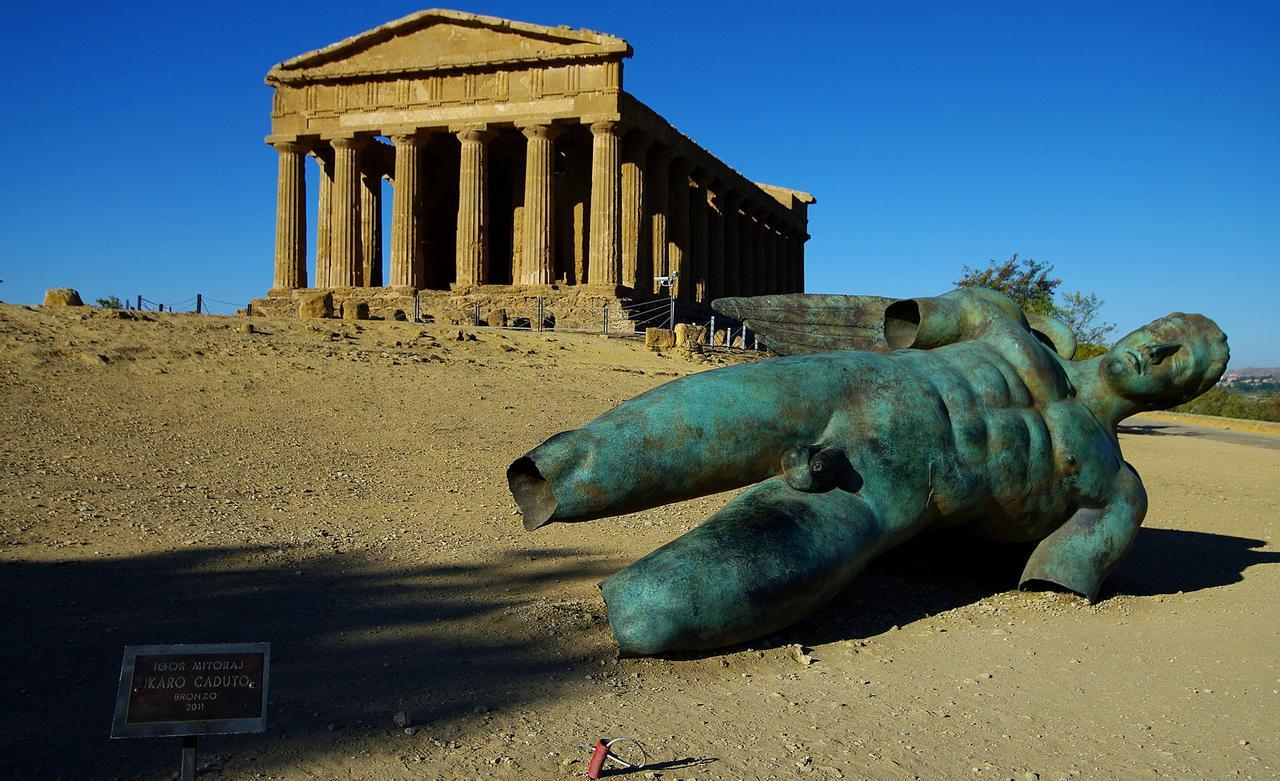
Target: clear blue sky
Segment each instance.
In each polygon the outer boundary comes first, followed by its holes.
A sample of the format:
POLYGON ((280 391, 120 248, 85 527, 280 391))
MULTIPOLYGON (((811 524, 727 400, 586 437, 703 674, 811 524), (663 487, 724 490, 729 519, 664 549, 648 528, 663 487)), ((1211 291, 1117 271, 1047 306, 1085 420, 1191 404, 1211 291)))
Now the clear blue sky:
MULTIPOLYGON (((1124 332, 1171 310, 1200 311, 1218 320, 1230 336, 1234 367, 1280 364, 1280 2, 851 3, 669 4, 638 3, 457 2, 460 10, 605 31, 629 39, 637 52, 625 67, 626 87, 747 177, 814 192, 807 278, 809 291, 920 295, 947 290, 962 268, 1014 253, 1054 263, 1064 288, 1098 292, 1106 301, 1104 315, 1124 332)), ((113 293, 175 303, 197 292, 240 304, 271 286, 276 153, 261 141, 269 128, 269 91, 262 79, 270 65, 424 7, 404 2, 355 3, 22 3, 8 6, 0 29, 5 187, 0 191, 0 300, 36 303, 47 286, 72 285, 90 298, 113 293)))

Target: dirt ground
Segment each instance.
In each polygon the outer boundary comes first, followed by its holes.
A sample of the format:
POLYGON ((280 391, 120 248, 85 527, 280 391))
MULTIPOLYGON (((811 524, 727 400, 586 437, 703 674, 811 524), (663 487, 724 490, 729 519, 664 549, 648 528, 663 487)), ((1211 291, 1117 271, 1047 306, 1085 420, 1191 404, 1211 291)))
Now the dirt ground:
POLYGON ((721 495, 615 519, 523 532, 504 482, 506 464, 539 442, 668 379, 708 367, 599 336, 472 331, 477 340, 457 341, 458 326, 254 320, 259 334, 241 331, 242 319, 174 314, 123 320, 106 311, 0 306, 0 594, 4 700, 0 715, 0 778, 165 779, 177 767, 178 739, 108 740, 123 645, 169 642, 270 641, 274 647, 268 732, 201 739, 202 779, 547 779, 585 777, 586 745, 601 737, 632 736, 648 746, 654 766, 631 777, 664 779, 1079 779, 1280 777, 1280 450, 1132 422, 1121 437, 1128 458, 1144 476, 1152 501, 1146 527, 1096 606, 1069 596, 1012 591, 1028 549, 982 546, 954 539, 921 539, 880 560, 816 617, 747 648, 693 658, 617 660, 595 583, 698 523, 727 500, 721 495), (413 714, 409 731, 392 724, 398 710, 413 714))

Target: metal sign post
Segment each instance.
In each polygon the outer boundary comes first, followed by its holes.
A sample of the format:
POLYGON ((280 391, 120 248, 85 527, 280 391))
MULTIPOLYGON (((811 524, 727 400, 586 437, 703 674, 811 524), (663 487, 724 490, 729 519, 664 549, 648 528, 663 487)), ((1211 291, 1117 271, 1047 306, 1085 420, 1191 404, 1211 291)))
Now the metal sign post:
POLYGON ((668 328, 674 331, 675 319, 675 287, 679 274, 676 272, 668 276, 661 276, 655 277, 655 282, 662 288, 667 288, 669 291, 669 311, 668 328))
POLYGON ((270 653, 270 643, 241 643, 237 644, 194 644, 125 646, 111 738, 183 736, 180 775, 181 781, 195 781, 198 736, 206 734, 258 733, 265 731, 270 653))

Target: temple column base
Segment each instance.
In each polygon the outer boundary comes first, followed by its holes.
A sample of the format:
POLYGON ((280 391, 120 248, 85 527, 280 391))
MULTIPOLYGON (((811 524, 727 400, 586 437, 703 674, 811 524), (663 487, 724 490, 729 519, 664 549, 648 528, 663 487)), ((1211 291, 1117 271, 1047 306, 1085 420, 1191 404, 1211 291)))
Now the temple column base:
POLYGON ((633 296, 634 292, 633 290, 624 286, 615 284, 593 283, 586 284, 577 286, 577 288, 589 294, 593 295, 620 298, 628 298, 633 296))

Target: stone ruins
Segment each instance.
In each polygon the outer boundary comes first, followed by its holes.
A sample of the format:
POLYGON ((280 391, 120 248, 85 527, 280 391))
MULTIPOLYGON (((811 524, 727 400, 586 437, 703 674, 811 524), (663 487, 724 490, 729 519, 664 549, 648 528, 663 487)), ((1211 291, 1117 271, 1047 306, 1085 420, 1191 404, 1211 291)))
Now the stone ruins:
POLYGON ((621 38, 585 30, 543 26, 446 10, 418 12, 270 68, 265 81, 274 88, 270 143, 279 153, 274 285, 266 298, 253 301, 254 311, 294 314, 306 293, 330 292, 336 304, 359 300, 381 317, 414 310, 459 320, 478 305, 487 311, 530 315, 535 297, 560 324, 599 323, 601 302, 632 303, 670 294, 654 278, 677 274, 674 292, 684 312, 704 312, 715 297, 803 291, 807 207, 816 200, 805 192, 751 182, 623 90, 623 61, 633 49, 621 38), (308 263, 307 157, 313 158, 319 182, 312 263, 308 263), (383 274, 383 179, 390 181, 391 232, 388 273, 383 274))

